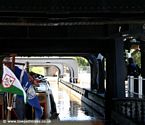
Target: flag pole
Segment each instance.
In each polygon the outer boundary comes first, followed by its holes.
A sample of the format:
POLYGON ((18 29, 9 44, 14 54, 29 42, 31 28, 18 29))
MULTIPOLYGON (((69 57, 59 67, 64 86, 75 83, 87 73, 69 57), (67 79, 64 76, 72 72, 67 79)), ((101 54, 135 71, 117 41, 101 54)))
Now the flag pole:
MULTIPOLYGON (((13 97, 12 93, 9 93, 8 104, 7 110, 8 108, 7 120, 10 120, 11 119, 11 115, 12 105, 12 101, 13 97)), ((14 71, 15 59, 16 54, 11 54, 10 56, 12 57, 11 70, 14 71)))

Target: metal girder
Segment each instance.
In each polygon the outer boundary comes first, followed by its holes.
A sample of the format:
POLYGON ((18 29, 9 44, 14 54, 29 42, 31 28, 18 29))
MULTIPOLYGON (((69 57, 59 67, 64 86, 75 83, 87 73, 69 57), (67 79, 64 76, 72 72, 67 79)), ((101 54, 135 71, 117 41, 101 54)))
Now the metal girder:
POLYGON ((96 12, 100 13, 125 12, 129 12, 140 13, 144 12, 145 8, 145 1, 143 0, 103 0, 63 0, 23 0, 1 0, 0 3, 0 11, 3 12, 20 12, 25 13, 23 12, 34 13, 39 13, 54 14, 59 13, 57 14, 70 12, 75 13, 83 13, 96 12))
POLYGON ((0 0, 0 25, 27 25, 31 26, 38 25, 36 26, 45 25, 50 25, 48 26, 57 25, 79 25, 83 24, 87 25, 106 24, 113 24, 128 23, 133 22, 131 23, 136 23, 140 21, 144 22, 145 18, 144 13, 145 15, 145 1, 143 0, 111 0, 57 0, 42 0, 44 1, 38 0, 0 0))
POLYGON ((143 29, 131 29, 130 25, 143 25, 145 21, 145 1, 143 0, 80 0, 19 0, 0 0, 0 41, 4 45, 0 47, 0 53, 10 53, 29 54, 39 55, 48 54, 53 55, 54 53, 60 55, 64 53, 70 53, 68 54, 77 53, 90 53, 105 52, 110 50, 111 42, 115 37, 119 37, 123 33, 128 33, 138 34, 143 29), (119 32, 119 27, 122 27, 121 32, 119 32))

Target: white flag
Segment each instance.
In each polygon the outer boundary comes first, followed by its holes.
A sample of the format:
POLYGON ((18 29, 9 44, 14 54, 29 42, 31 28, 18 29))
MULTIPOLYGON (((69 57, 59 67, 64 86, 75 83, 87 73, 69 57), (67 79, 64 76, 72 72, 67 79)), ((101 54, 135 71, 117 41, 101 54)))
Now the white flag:
POLYGON ((2 83, 3 87, 0 88, 0 91, 12 93, 19 95, 23 95, 24 97, 24 101, 26 104, 26 97, 27 99, 26 94, 26 93, 22 86, 20 82, 15 75, 7 66, 3 65, 3 70, 2 83))

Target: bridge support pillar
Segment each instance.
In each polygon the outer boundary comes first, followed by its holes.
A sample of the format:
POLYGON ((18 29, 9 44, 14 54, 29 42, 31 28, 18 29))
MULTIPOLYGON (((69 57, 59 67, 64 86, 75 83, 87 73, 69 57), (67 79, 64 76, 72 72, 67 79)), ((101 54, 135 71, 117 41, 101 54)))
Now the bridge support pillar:
POLYGON ((126 66, 124 56, 124 44, 121 38, 118 38, 117 40, 116 38, 112 44, 112 47, 109 49, 111 49, 109 54, 108 52, 106 59, 107 57, 106 62, 106 71, 107 75, 106 82, 106 86, 108 89, 109 94, 112 94, 112 97, 118 98, 122 98, 125 97, 125 79, 127 74, 126 71, 126 66))
POLYGON ((98 68, 98 63, 97 59, 95 55, 90 55, 89 59, 91 68, 91 90, 97 90, 98 89, 97 76, 98 71, 97 66, 98 68))
POLYGON ((104 58, 100 53, 98 54, 102 56, 101 58, 94 56, 96 55, 90 55, 92 56, 88 59, 91 60, 91 64, 90 62, 91 66, 91 70, 92 68, 91 73, 91 90, 97 90, 97 92, 101 93, 105 91, 104 82, 104 76, 105 78, 104 73, 104 59, 102 58, 104 58))
POLYGON ((126 70, 124 56, 124 46, 123 42, 121 38, 118 39, 114 40, 112 38, 112 42, 108 43, 111 45, 109 49, 111 50, 106 54, 106 71, 107 75, 106 80, 106 91, 105 96, 106 100, 105 105, 106 105, 105 110, 105 116, 106 120, 110 120, 111 119, 112 101, 112 97, 121 98, 125 97, 125 84, 126 70))
POLYGON ((98 74, 97 72, 98 78, 98 92, 100 93, 104 93, 105 91, 104 81, 105 77, 104 66, 104 58, 102 55, 102 59, 98 58, 97 57, 98 65, 98 74))
POLYGON ((49 74, 49 67, 45 67, 44 69, 44 73, 47 77, 49 74))
MULTIPOLYGON (((144 79, 145 77, 145 41, 141 41, 140 47, 141 51, 141 75, 144 79)), ((143 80, 143 87, 142 85, 143 89, 142 87, 143 93, 144 96, 145 94, 145 80, 143 80)))
POLYGON ((121 98, 125 97, 125 81, 127 74, 126 70, 126 66, 124 56, 124 43, 122 38, 119 38, 115 40, 115 44, 114 57, 114 63, 112 63, 112 68, 114 64, 115 65, 114 68, 115 68, 114 71, 114 79, 113 77, 114 81, 113 88, 114 92, 113 97, 116 97, 121 98))

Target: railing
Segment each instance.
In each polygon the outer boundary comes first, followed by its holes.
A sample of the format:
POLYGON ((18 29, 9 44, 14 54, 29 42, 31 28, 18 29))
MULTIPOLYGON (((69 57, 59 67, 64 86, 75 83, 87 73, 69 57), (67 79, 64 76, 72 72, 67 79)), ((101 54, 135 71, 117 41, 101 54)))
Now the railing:
POLYGON ((126 124, 135 125, 139 125, 137 124, 144 125, 145 123, 145 95, 143 95, 143 80, 145 80, 145 79, 140 76, 139 75, 136 79, 134 76, 128 76, 128 78, 126 82, 125 83, 126 92, 126 96, 125 98, 121 98, 113 99, 113 103, 112 118, 116 117, 115 118, 114 121, 118 121, 121 122, 117 124, 122 125, 120 124, 128 125, 126 124))
POLYGON ((135 78, 134 76, 128 76, 128 79, 126 85, 126 91, 127 89, 126 93, 126 97, 134 97, 143 98, 144 97, 143 92, 143 80, 145 80, 145 79, 140 76, 137 77, 139 78, 135 78), (135 85, 135 80, 137 80, 137 86, 133 86, 135 85), (135 87, 137 87, 137 92, 133 91, 135 90, 135 87))

